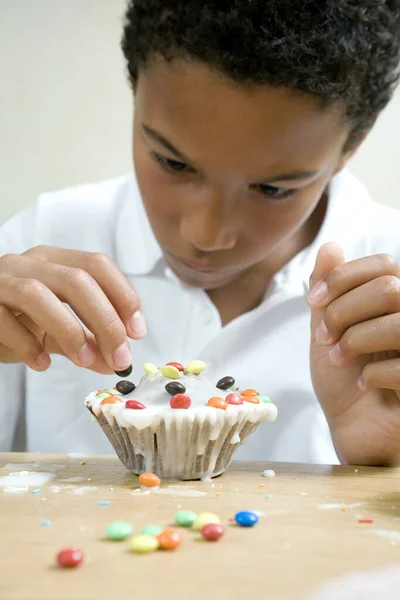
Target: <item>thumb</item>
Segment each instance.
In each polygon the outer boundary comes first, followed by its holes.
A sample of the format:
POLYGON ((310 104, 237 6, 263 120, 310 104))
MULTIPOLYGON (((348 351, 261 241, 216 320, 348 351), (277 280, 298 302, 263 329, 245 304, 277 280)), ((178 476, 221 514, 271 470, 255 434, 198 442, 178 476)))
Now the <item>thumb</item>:
POLYGON ((324 279, 329 272, 334 268, 345 262, 345 258, 343 250, 340 245, 334 242, 324 243, 319 250, 317 256, 314 270, 310 278, 310 291, 307 297, 307 301, 312 310, 311 315, 311 337, 314 341, 316 331, 324 317, 325 308, 326 306, 325 301, 328 294, 328 286, 324 279))

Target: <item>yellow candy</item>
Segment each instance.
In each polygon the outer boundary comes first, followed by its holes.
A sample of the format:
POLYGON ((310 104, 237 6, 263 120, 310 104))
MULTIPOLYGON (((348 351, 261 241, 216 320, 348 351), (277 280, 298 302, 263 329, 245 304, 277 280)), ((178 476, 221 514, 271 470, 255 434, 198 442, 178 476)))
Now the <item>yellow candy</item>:
POLYGON ((164 377, 172 379, 176 379, 180 378, 180 371, 174 366, 170 365, 166 365, 161 368, 161 372, 164 377))
POLYGON ((150 363, 146 363, 143 365, 143 369, 146 375, 153 375, 157 374, 159 370, 154 364, 150 363))
POLYGON ((192 528, 196 530, 197 531, 201 530, 204 526, 210 523, 215 524, 220 524, 220 518, 216 515, 212 513, 200 513, 194 522, 192 526, 192 528))
POLYGON ((199 360, 194 360, 189 363, 186 367, 186 372, 189 373, 193 374, 198 375, 204 371, 206 367, 205 363, 203 361, 199 360))
POLYGON ((130 546, 132 551, 138 553, 149 553, 155 551, 159 548, 159 543, 156 537, 154 537, 147 535, 137 535, 139 536, 134 536, 131 540, 130 546))

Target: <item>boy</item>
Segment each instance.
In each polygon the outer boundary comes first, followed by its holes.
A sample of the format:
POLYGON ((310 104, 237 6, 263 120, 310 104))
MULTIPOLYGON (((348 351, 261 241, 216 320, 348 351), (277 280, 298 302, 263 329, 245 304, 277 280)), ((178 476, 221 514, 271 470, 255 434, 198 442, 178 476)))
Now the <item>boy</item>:
POLYGON ((399 212, 372 203, 362 186, 344 168, 389 100, 397 80, 400 51, 400 0, 327 0, 321 1, 257 0, 138 0, 128 3, 122 46, 135 99, 134 128, 134 176, 42 195, 35 204, 3 226, 1 233, 0 285, 1 449, 28 447, 31 451, 82 452, 110 451, 101 431, 91 425, 83 406, 83 398, 90 390, 115 385, 114 373, 149 360, 158 364, 200 358, 208 362, 215 379, 232 373, 243 387, 254 387, 272 396, 280 411, 277 423, 261 427, 239 454, 240 458, 371 464, 397 464, 400 456, 400 349, 399 212))

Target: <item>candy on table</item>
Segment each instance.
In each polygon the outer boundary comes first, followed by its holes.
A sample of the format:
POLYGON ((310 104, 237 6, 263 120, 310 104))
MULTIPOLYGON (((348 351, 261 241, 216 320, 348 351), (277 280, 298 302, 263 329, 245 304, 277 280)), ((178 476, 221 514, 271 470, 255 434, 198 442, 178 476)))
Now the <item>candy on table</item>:
POLYGON ((183 541, 183 537, 180 531, 172 528, 168 528, 163 531, 157 536, 157 541, 158 539, 160 549, 167 550, 174 550, 180 546, 183 541))
POLYGON ((151 363, 146 363, 143 365, 143 369, 146 375, 154 375, 158 373, 159 371, 158 367, 155 365, 151 363))
POLYGON ((188 409, 191 405, 191 399, 188 395, 179 393, 173 396, 170 401, 170 407, 174 409, 188 409))
POLYGON ((123 541, 133 533, 133 528, 131 524, 123 521, 118 521, 109 525, 106 530, 106 535, 109 540, 116 541, 123 541))
POLYGON ((60 567, 67 568, 73 568, 78 566, 82 563, 84 559, 84 555, 82 551, 78 549, 67 548, 60 551, 57 555, 57 562, 60 567))
POLYGON ((243 391, 241 391, 241 395, 244 396, 248 396, 253 397, 251 396, 255 397, 259 395, 259 392, 254 389, 247 389, 243 391))
POLYGON ((212 523, 216 524, 220 524, 220 518, 216 515, 213 513, 202 513, 197 516, 197 517, 192 526, 194 530, 200 531, 205 525, 212 523))
POLYGON ((179 379, 181 375, 181 373, 175 366, 171 365, 164 365, 161 369, 161 373, 165 378, 174 379, 179 379))
POLYGON ((156 551, 159 547, 159 542, 157 538, 152 536, 146 535, 140 535, 134 536, 131 540, 131 551, 138 553, 148 553, 156 551))
POLYGON ((101 405, 116 404, 121 402, 120 398, 111 395, 105 398, 101 401, 101 405))
POLYGON ((251 527, 258 523, 259 519, 258 515, 256 513, 249 511, 241 511, 236 514, 234 518, 236 523, 240 526, 243 527, 251 527))
POLYGON ((272 403, 271 399, 267 396, 261 395, 256 396, 256 397, 260 402, 265 403, 272 403))
POLYGON ((275 477, 276 474, 274 470, 268 469, 262 473, 263 478, 264 477, 267 478, 271 478, 275 477))
POLYGON ((184 366, 180 363, 176 362, 172 361, 174 362, 169 362, 165 364, 170 365, 176 367, 179 371, 183 372, 184 370, 184 366))
POLYGON ((166 384, 165 388, 168 393, 172 396, 176 395, 177 394, 185 394, 186 390, 186 388, 181 382, 177 381, 171 381, 166 384))
POLYGON ((225 399, 218 397, 213 397, 208 400, 207 405, 214 408, 219 409, 226 410, 227 406, 227 402, 225 399))
POLYGON ((132 382, 127 380, 121 380, 123 381, 119 381, 116 385, 116 390, 120 393, 124 395, 127 395, 132 392, 136 389, 136 385, 132 382))
POLYGON ((133 370, 133 368, 131 364, 128 368, 122 371, 115 371, 115 373, 118 377, 125 378, 130 376, 133 370))
POLYGON ((124 407, 128 409, 141 410, 146 408, 144 404, 136 400, 127 400, 124 407))
POLYGON ((145 527, 140 531, 140 535, 145 535, 149 536, 156 537, 162 533, 163 529, 160 527, 156 525, 149 525, 145 527))
POLYGON ((206 540, 211 541, 216 541, 220 539, 225 533, 225 529, 223 525, 216 523, 208 523, 201 528, 200 533, 206 540))
POLYGON ((235 383, 235 379, 230 376, 226 376, 222 378, 217 382, 216 387, 223 390, 227 390, 231 388, 235 383))
POLYGON ((189 363, 186 367, 186 372, 189 373, 197 375, 201 374, 204 370, 205 370, 206 366, 204 362, 199 360, 194 360, 189 363))
POLYGON ((148 472, 145 472, 140 475, 138 481, 139 479, 139 482, 143 487, 147 487, 151 488, 158 487, 162 484, 160 479, 156 474, 148 472))
POLYGON ((238 394, 236 393, 230 393, 225 399, 228 404, 233 405, 242 405, 244 402, 243 398, 238 394))
POLYGON ((175 515, 174 519, 177 524, 178 525, 182 527, 192 527, 192 526, 195 521, 197 517, 197 514, 191 511, 180 511, 175 515))

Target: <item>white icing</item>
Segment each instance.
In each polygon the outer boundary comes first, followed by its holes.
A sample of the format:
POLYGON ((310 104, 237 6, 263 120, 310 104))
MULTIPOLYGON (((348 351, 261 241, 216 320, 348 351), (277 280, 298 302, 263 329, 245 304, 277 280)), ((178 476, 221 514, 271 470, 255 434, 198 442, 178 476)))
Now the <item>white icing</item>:
POLYGON ((0 478, 0 487, 3 488, 11 487, 14 488, 18 487, 23 488, 28 488, 32 487, 37 488, 42 487, 56 476, 52 473, 44 472, 38 472, 23 472, 27 474, 17 476, 15 473, 11 473, 8 475, 0 478))

